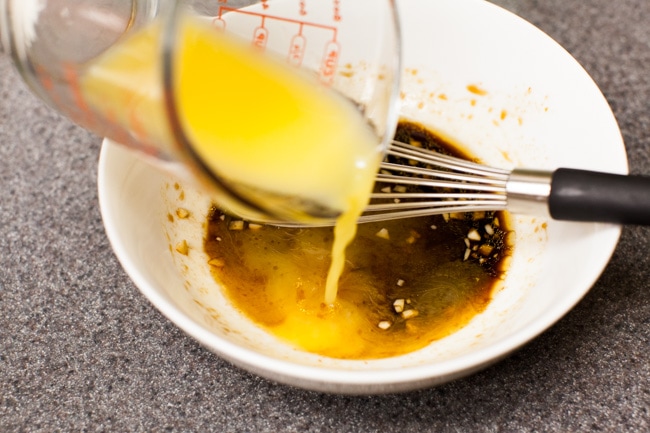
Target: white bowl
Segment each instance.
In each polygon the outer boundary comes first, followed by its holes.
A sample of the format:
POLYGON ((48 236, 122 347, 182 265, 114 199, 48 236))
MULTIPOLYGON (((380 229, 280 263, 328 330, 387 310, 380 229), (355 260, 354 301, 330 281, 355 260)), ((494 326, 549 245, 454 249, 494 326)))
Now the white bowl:
MULTIPOLYGON (((416 352, 395 358, 365 361, 338 360, 302 352, 274 339, 245 318, 225 299, 207 269, 206 258, 201 249, 209 200, 185 186, 175 189, 175 180, 138 159, 129 151, 108 141, 102 148, 99 173, 100 204, 107 234, 121 264, 145 296, 174 323, 215 353, 250 371, 280 382, 320 391, 361 394, 395 392, 436 385, 476 371, 504 357, 554 324, 586 294, 606 265, 620 236, 620 227, 614 225, 569 223, 522 216, 515 217, 516 247, 504 287, 496 293, 488 308, 461 330, 416 352), (192 210, 192 217, 170 223, 167 215, 179 206, 192 210), (187 257, 170 252, 170 245, 185 238, 192 249, 187 257)), ((624 145, 613 114, 594 82, 567 52, 536 28, 512 14, 482 0, 400 0, 399 4, 402 24, 405 67, 401 103, 402 116, 420 122, 466 146, 490 165, 508 167, 553 168, 561 166, 627 173, 624 145)))

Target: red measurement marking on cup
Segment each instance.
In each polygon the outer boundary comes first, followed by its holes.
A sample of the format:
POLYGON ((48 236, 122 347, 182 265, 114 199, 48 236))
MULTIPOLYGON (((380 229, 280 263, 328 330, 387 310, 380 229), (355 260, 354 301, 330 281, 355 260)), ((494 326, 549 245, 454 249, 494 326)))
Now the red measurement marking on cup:
MULTIPOLYGON (((276 21, 288 24, 295 24, 298 28, 291 40, 288 49, 287 62, 298 67, 302 64, 306 50, 307 40, 303 32, 306 27, 325 31, 331 33, 321 63, 320 72, 321 82, 331 84, 337 70, 340 56, 341 47, 337 40, 338 28, 334 26, 279 16, 271 15, 266 13, 224 6, 220 6, 218 16, 213 19, 215 26, 225 27, 224 14, 229 13, 245 15, 260 18, 260 25, 254 29, 252 43, 257 47, 265 49, 271 36, 265 24, 268 21, 276 21)), ((298 14, 307 16, 307 0, 300 0, 298 14)), ((340 22, 340 1, 334 1, 334 19, 340 22)), ((262 2, 267 6, 266 2, 262 2)))
POLYGON ((217 17, 212 20, 212 23, 215 28, 219 30, 225 30, 226 28, 226 21, 221 18, 217 17))
POLYGON ((39 65, 35 65, 35 72, 41 85, 54 105, 62 111, 67 112, 64 104, 62 104, 61 98, 58 91, 55 86, 52 78, 45 68, 39 65))
POLYGON ((53 91, 54 91, 54 87, 52 79, 44 68, 39 65, 35 65, 35 71, 37 76, 42 86, 48 93, 48 95, 52 95, 53 91))
POLYGON ((333 17, 334 21, 338 21, 337 22, 342 20, 341 11, 341 0, 334 0, 333 5, 333 17))
POLYGON ((79 78, 76 66, 66 62, 63 66, 65 80, 67 83, 72 93, 74 102, 77 107, 81 110, 85 112, 89 111, 87 104, 80 89, 79 78))
POLYGON ((271 15, 253 11, 221 6, 218 14, 217 19, 223 19, 223 15, 228 12, 233 13, 246 15, 259 17, 262 20, 273 20, 318 28, 327 30, 333 32, 335 40, 336 39, 337 27, 329 25, 322 24, 278 16, 271 15))
POLYGON ((93 114, 87 104, 80 87, 79 77, 78 73, 77 66, 71 63, 65 62, 63 66, 64 79, 72 95, 72 101, 75 107, 79 109, 78 117, 83 125, 92 128, 95 124, 95 119, 93 114))
POLYGON ((333 82, 334 77, 337 70, 340 56, 340 44, 335 41, 330 41, 326 46, 324 55, 319 73, 320 73, 320 78, 322 82, 329 85, 333 82))
MULTIPOLYGON (((77 123, 122 144, 138 150, 143 153, 161 159, 168 159, 156 146, 151 144, 145 124, 135 111, 127 111, 127 126, 114 111, 110 110, 105 113, 96 113, 89 107, 81 90, 78 66, 72 63, 63 63, 62 67, 64 84, 68 90, 62 96, 58 91, 52 79, 43 68, 37 68, 37 74, 43 86, 57 107, 77 123)), ((129 107, 124 107, 124 110, 129 110, 129 107)))
POLYGON ((255 29, 253 35, 253 45, 258 48, 264 50, 267 44, 269 35, 268 29, 264 28, 264 18, 262 18, 262 22, 260 26, 255 29))
POLYGON ((296 66, 300 66, 302 63, 304 57, 306 45, 306 38, 302 34, 302 26, 301 26, 298 34, 293 37, 290 44, 290 50, 289 55, 287 60, 291 65, 296 66))

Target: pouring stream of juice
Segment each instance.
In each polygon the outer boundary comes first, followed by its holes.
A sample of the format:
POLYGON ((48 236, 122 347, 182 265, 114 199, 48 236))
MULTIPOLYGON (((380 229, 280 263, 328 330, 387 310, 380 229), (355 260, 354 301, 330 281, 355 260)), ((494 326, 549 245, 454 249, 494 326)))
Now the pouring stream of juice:
MULTIPOLYGON (((252 47, 216 30, 199 17, 185 15, 180 21, 173 65, 176 106, 185 134, 204 166, 235 184, 244 184, 257 190, 311 198, 342 213, 336 225, 331 267, 327 281, 325 300, 328 305, 334 303, 338 278, 343 269, 345 248, 355 235, 357 218, 367 204, 381 156, 379 140, 356 107, 349 101, 321 85, 313 78, 267 56, 262 56, 252 47)), ((119 129, 128 131, 141 141, 152 141, 172 149, 175 144, 167 122, 162 91, 160 44, 163 25, 156 21, 134 35, 120 42, 89 64, 81 75, 80 87, 85 103, 119 129)))

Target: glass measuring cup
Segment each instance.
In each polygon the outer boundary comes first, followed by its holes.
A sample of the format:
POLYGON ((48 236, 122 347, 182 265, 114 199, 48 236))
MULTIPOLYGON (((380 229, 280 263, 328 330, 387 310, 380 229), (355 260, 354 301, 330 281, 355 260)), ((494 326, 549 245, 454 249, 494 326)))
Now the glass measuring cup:
MULTIPOLYGON (((396 120, 395 98, 397 93, 399 66, 397 23, 393 0, 336 0, 326 1, 284 0, 240 1, 235 0, 185 1, 159 0, 0 0, 0 33, 4 49, 10 52, 23 78, 37 95, 81 126, 137 150, 159 165, 186 179, 197 180, 211 192, 219 202, 235 212, 252 219, 288 219, 333 218, 340 211, 317 197, 295 192, 286 184, 281 188, 265 188, 272 178, 263 178, 258 183, 228 172, 231 164, 210 158, 197 144, 197 133, 179 92, 193 77, 177 67, 185 48, 183 44, 188 18, 199 20, 214 31, 233 35, 241 46, 254 47, 255 54, 273 59, 260 68, 291 68, 295 80, 316 83, 328 92, 342 95, 354 105, 359 121, 371 128, 377 153, 385 149, 396 120), (123 52, 119 61, 103 63, 107 68, 98 67, 112 52, 123 52)), ((255 94, 244 89, 238 96, 251 107, 250 124, 258 124, 261 114, 254 110, 265 90, 258 87, 255 94)), ((201 112, 218 112, 215 107, 233 102, 220 94, 211 101, 203 101, 201 112)), ((194 63, 194 70, 210 69, 219 77, 219 62, 194 63)), ((215 131, 227 122, 214 115, 215 131)), ((225 83, 218 90, 228 90, 225 83)), ((286 103, 278 99, 279 107, 286 103)))

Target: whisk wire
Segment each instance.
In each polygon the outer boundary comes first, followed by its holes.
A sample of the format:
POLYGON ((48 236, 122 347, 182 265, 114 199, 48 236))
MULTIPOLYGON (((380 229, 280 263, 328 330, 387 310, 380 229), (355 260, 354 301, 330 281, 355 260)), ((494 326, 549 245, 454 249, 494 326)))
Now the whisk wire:
MULTIPOLYGON (((451 209, 452 205, 455 209, 458 207, 483 206, 489 206, 491 209, 498 208, 502 205, 505 206, 506 202, 505 201, 483 200, 457 200, 452 203, 443 201, 424 201, 415 203, 411 202, 388 203, 382 204, 371 204, 366 207, 366 212, 387 211, 407 209, 417 209, 421 208, 436 209, 451 209)), ((456 212, 455 210, 451 212, 456 212)))
POLYGON ((461 189, 469 191, 481 191, 497 193, 503 192, 507 182, 490 182, 490 184, 483 184, 480 180, 485 180, 486 183, 490 181, 483 179, 474 180, 470 177, 464 177, 463 180, 459 179, 455 180, 439 180, 438 178, 447 178, 447 176, 437 175, 435 171, 431 171, 430 175, 434 175, 438 177, 431 179, 396 175, 380 174, 376 176, 375 183, 386 183, 396 185, 410 185, 422 187, 428 187, 441 189, 452 189, 456 190, 461 189))
POLYGON ((376 214, 369 212, 364 213, 359 220, 360 223, 378 222, 398 219, 422 216, 428 216, 436 214, 442 214, 482 212, 501 210, 505 210, 505 203, 502 207, 494 204, 485 204, 483 205, 474 203, 466 205, 459 204, 458 202, 452 202, 446 206, 434 207, 430 206, 425 208, 392 211, 386 211, 378 210, 376 214))
POLYGON ((495 179, 507 180, 510 171, 464 160, 451 156, 446 155, 427 149, 418 147, 405 143, 393 140, 390 147, 387 152, 390 155, 410 159, 427 164, 465 173, 475 174, 481 176, 491 177, 495 179))

